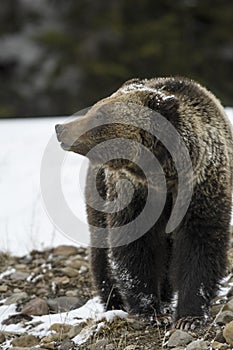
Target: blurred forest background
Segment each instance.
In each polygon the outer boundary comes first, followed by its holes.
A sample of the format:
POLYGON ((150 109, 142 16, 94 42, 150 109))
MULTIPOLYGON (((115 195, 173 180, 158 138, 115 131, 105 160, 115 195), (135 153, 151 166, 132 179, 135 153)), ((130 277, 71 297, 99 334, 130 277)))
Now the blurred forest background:
POLYGON ((233 106, 233 0, 227 0, 103 0, 1 0, 0 17, 0 117, 18 116, 67 115, 91 105, 96 101, 113 92, 126 80, 135 77, 151 77, 173 75, 183 75, 197 80, 208 87, 221 99, 224 105, 233 106))

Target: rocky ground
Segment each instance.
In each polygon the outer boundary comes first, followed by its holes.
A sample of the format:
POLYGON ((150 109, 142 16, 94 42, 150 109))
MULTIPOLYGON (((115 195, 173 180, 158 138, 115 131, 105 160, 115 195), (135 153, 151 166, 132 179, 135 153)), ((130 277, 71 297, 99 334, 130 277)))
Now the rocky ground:
POLYGON ((110 350, 120 349, 127 350, 135 350, 144 349, 148 350, 165 348, 174 350, 217 349, 225 350, 233 348, 233 248, 229 248, 229 268, 227 278, 223 281, 221 291, 214 301, 211 308, 212 322, 205 327, 189 332, 146 325, 141 320, 129 318, 122 312, 114 316, 111 312, 103 313, 100 304, 93 298, 94 294, 91 287, 89 270, 87 258, 87 251, 83 248, 78 248, 70 246, 61 246, 54 249, 48 250, 42 252, 34 251, 29 255, 24 257, 13 257, 6 254, 0 254, 0 348, 5 350, 54 349, 67 350, 76 349, 97 350, 101 349, 110 350), (85 310, 91 307, 91 303, 99 305, 94 313, 85 314, 85 310))

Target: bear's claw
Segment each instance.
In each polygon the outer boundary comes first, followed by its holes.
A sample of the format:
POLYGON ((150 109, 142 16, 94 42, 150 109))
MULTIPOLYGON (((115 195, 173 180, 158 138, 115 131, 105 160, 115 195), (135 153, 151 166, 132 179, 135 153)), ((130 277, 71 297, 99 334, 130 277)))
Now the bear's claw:
POLYGON ((193 330, 204 325, 206 322, 203 318, 199 317, 189 316, 185 317, 183 317, 176 321, 173 326, 176 329, 184 330, 188 331, 189 330, 193 330))

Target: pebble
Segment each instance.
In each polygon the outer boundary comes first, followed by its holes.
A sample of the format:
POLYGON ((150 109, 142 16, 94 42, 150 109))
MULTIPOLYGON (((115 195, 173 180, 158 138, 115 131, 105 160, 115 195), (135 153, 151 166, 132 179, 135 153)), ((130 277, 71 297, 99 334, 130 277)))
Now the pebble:
POLYGON ((216 341, 221 343, 225 343, 225 339, 223 335, 223 331, 222 330, 218 330, 216 333, 215 339, 216 341))
POLYGON ((27 303, 21 311, 21 313, 25 314, 30 315, 38 316, 45 315, 49 314, 49 308, 47 303, 44 299, 38 298, 32 300, 28 303, 27 303))
POLYGON ((13 293, 20 293, 21 291, 22 290, 18 288, 14 288, 13 291, 13 293))
POLYGON ((170 347, 184 346, 188 344, 194 340, 194 338, 188 333, 181 330, 176 330, 170 337, 168 341, 167 346, 170 347))
POLYGON ((213 305, 210 310, 210 313, 212 317, 214 317, 220 312, 222 308, 222 304, 215 304, 217 305, 213 305))
POLYGON ((76 290, 69 290, 65 292, 67 293, 65 293, 67 297, 74 297, 78 296, 78 290, 74 289, 76 290))
POLYGON ((0 344, 4 342, 6 339, 5 333, 4 333, 0 331, 0 344))
POLYGON ((232 321, 226 325, 223 331, 223 335, 227 343, 233 346, 233 321, 232 321))
POLYGON ((14 268, 17 270, 26 270, 27 269, 27 265, 25 264, 15 264, 14 268))
POLYGON ((226 306, 225 304, 223 308, 224 312, 226 310, 232 311, 233 313, 233 300, 232 298, 229 302, 227 302, 226 306))
POLYGON ((45 288, 41 288, 37 290, 36 293, 38 296, 42 296, 47 294, 47 290, 45 288))
POLYGON ((73 278, 71 277, 76 277, 78 275, 78 271, 75 269, 71 267, 65 267, 61 269, 61 271, 64 275, 68 275, 66 276, 73 278))
POLYGON ((61 339, 61 335, 57 333, 53 333, 49 335, 42 338, 41 340, 41 344, 49 343, 60 340, 61 339))
POLYGON ((54 283, 58 285, 64 285, 69 284, 70 280, 68 276, 63 276, 61 277, 55 277, 53 280, 54 283))
POLYGON ((31 347, 39 344, 39 339, 32 335, 23 335, 19 337, 12 340, 12 344, 13 346, 24 347, 31 347))
POLYGON ((0 288, 0 292, 3 293, 7 291, 8 290, 8 286, 4 285, 1 285, 0 288))
POLYGON ((21 271, 17 271, 15 272, 10 275, 10 279, 16 281, 25 281, 29 276, 29 274, 21 271))
POLYGON ((27 298, 28 296, 28 294, 24 292, 19 292, 21 293, 15 293, 11 296, 7 298, 4 304, 5 305, 9 305, 14 304, 27 298))
POLYGON ((226 311, 222 311, 217 317, 215 321, 217 322, 215 323, 226 324, 232 321, 233 319, 233 313, 232 311, 224 310, 226 311))
POLYGON ((70 350, 74 349, 75 343, 70 340, 64 340, 59 347, 59 350, 70 350))
POLYGON ((229 348, 230 347, 226 344, 221 343, 216 341, 215 341, 211 344, 212 348, 212 349, 217 350, 228 350, 229 348))
POLYGON ((53 251, 53 256, 64 256, 66 257, 77 254, 78 253, 78 249, 76 247, 67 245, 63 245, 56 247, 53 251))
POLYGON ((47 303, 48 303, 50 310, 56 313, 61 312, 67 312, 74 309, 79 307, 83 305, 83 301, 81 298, 77 297, 72 297, 63 296, 56 298, 52 299, 48 299, 47 303))
POLYGON ((87 266, 81 266, 79 270, 80 275, 81 274, 85 274, 88 270, 87 266))
POLYGON ((75 268, 73 269, 79 270, 83 265, 84 267, 85 262, 82 260, 69 260, 66 262, 66 266, 68 267, 75 268))
POLYGON ((191 342, 186 348, 186 350, 207 350, 208 348, 208 343, 203 340, 198 340, 191 342))

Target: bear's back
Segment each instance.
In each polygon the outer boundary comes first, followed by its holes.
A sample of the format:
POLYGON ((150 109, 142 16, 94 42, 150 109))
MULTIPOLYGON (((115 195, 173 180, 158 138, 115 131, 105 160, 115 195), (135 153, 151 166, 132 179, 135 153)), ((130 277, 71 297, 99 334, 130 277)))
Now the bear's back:
MULTIPOLYGON (((123 88, 129 86, 135 86, 135 90, 137 90, 137 86, 141 88, 159 91, 167 95, 174 95, 179 101, 179 116, 185 121, 187 118, 195 124, 200 133, 199 137, 202 137, 201 133, 205 133, 206 131, 211 129, 213 135, 216 134, 226 146, 231 170, 231 174, 233 171, 233 129, 223 107, 220 102, 212 93, 202 86, 194 81, 180 77, 168 77, 164 78, 145 79, 144 80, 136 79, 126 82, 123 86, 123 88)), ((217 144, 218 140, 212 140, 217 144)))
POLYGON ((186 112, 189 111, 196 117, 200 118, 200 122, 207 123, 213 127, 223 130, 226 136, 231 143, 232 149, 233 145, 233 134, 232 127, 227 116, 223 107, 218 99, 209 91, 205 88, 199 84, 191 80, 184 78, 178 78, 162 78, 152 79, 145 82, 145 86, 169 93, 169 94, 173 94, 179 99, 181 108, 184 106, 186 112))

